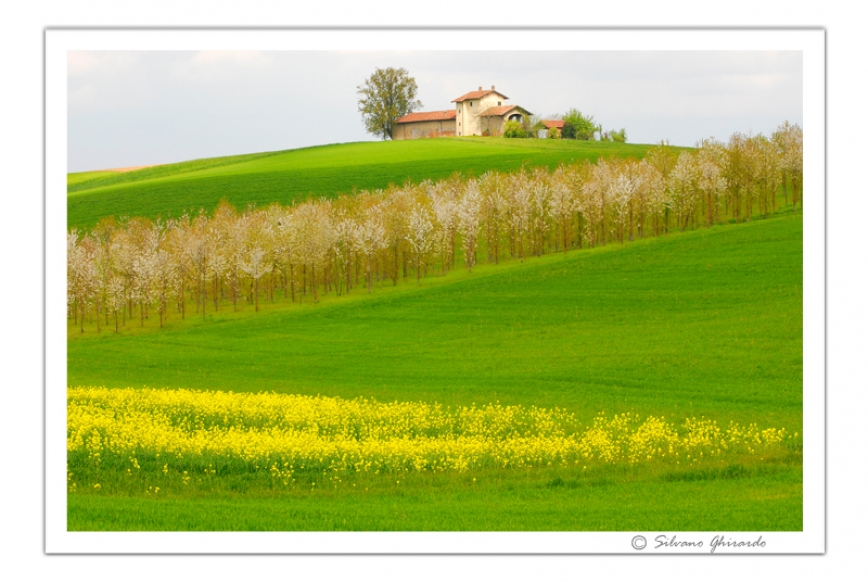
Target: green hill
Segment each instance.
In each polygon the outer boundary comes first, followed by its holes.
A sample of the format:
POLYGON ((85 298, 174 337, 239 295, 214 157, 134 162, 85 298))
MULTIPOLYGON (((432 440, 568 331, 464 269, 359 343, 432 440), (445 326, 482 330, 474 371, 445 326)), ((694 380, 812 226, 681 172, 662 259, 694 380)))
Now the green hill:
MULTIPOLYGON (((344 297, 324 296, 319 303, 265 302, 258 314, 248 304, 235 314, 230 307, 183 320, 173 315, 163 329, 130 321, 121 334, 69 325, 68 386, 180 388, 242 392, 264 391, 394 401, 436 402, 451 407, 493 404, 564 408, 588 426, 598 413, 664 416, 674 422, 704 416, 726 426, 730 421, 802 432, 802 215, 786 213, 770 219, 669 234, 658 238, 478 267, 393 284, 383 280, 370 296, 361 286, 344 297)), ((130 471, 89 465, 72 467, 82 487, 69 495, 69 529, 234 530, 801 530, 802 463, 797 447, 772 458, 748 455, 734 464, 674 466, 530 469, 443 474, 363 475, 334 490, 273 489, 266 474, 226 474, 210 485, 164 487, 165 499, 147 498, 144 486, 167 480, 162 461, 142 459, 142 477, 129 478, 130 471)), ((241 208, 385 187, 391 184, 514 169, 609 156, 641 158, 651 146, 594 142, 459 138, 342 144, 191 161, 126 172, 87 172, 68 175, 69 227, 90 227, 106 216, 177 216, 186 211, 213 210, 222 198, 241 208)))
POLYGON ((151 218, 177 216, 187 211, 212 211, 222 198, 242 209, 252 204, 264 206, 272 202, 288 203, 309 197, 332 197, 355 190, 384 188, 391 184, 445 178, 456 172, 475 176, 490 170, 506 171, 518 169, 523 165, 555 167, 560 163, 609 156, 642 158, 650 146, 645 145, 565 140, 482 138, 441 138, 424 140, 349 143, 190 161, 147 168, 129 172, 87 172, 68 175, 68 224, 70 228, 92 228, 102 217, 143 216, 151 218))
POLYGON ((110 170, 103 171, 96 171, 69 173, 67 176, 67 180, 68 192, 76 191, 82 183, 89 184, 87 183, 94 184, 100 181, 108 181, 110 178, 119 174, 118 172, 110 170))
POLYGON ((480 266, 470 275, 461 270, 444 279, 437 276, 393 288, 388 280, 370 296, 362 289, 317 305, 279 304, 271 311, 209 314, 206 322, 194 316, 167 329, 128 333, 69 333, 69 385, 177 387, 241 391, 271 391, 332 396, 437 401, 453 405, 490 402, 568 407, 588 420, 601 411, 612 413, 635 409, 648 414, 711 415, 801 430, 801 216, 791 216, 554 256, 501 266, 480 266))
MULTIPOLYGON (((566 408, 588 424, 598 412, 665 416, 676 421, 705 415, 724 426, 730 421, 802 432, 802 216, 792 215, 671 235, 666 237, 477 269, 394 288, 385 285, 370 296, 363 292, 313 305, 282 304, 262 313, 210 314, 208 320, 175 321, 169 329, 119 334, 71 333, 68 348, 68 385, 176 387, 239 391, 264 391, 467 405, 492 402, 566 408)), ((241 495, 232 487, 162 502, 142 496, 107 496, 84 492, 70 497, 70 529, 500 529, 801 530, 801 456, 772 461, 756 459, 733 467, 645 472, 619 469, 587 476, 578 469, 474 474, 452 476, 402 476, 400 486, 383 480, 359 481, 361 489, 275 494, 267 490, 241 495)))

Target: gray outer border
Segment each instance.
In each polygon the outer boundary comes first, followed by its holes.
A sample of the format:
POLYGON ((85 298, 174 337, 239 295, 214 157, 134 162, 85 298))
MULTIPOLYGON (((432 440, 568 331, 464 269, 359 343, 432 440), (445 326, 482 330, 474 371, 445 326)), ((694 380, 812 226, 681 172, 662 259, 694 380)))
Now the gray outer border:
POLYGON ((823 555, 827 554, 828 532, 828 124, 828 34, 825 26, 660 26, 573 26, 563 25, 541 26, 448 26, 444 25, 424 26, 339 26, 315 25, 311 26, 140 26, 48 26, 43 29, 43 56, 42 87, 43 91, 42 204, 42 252, 43 268, 42 303, 43 307, 42 380, 43 387, 42 398, 43 417, 42 438, 43 468, 42 491, 43 555, 147 556, 152 555, 176 556, 424 556, 694 556, 707 554, 671 552, 651 554, 623 553, 417 553, 331 553, 327 552, 305 553, 225 553, 217 554, 205 552, 173 553, 48 553, 46 549, 47 539, 46 490, 46 431, 47 369, 46 346, 47 324, 46 282, 47 268, 46 254, 47 180, 46 150, 47 138, 46 108, 47 104, 46 75, 46 44, 48 31, 149 31, 153 30, 174 31, 417 31, 496 31, 557 30, 594 31, 605 30, 632 31, 823 31, 824 95, 824 254, 824 493, 824 548, 821 554, 759 553, 736 553, 714 554, 719 557, 728 556, 768 556, 823 555))

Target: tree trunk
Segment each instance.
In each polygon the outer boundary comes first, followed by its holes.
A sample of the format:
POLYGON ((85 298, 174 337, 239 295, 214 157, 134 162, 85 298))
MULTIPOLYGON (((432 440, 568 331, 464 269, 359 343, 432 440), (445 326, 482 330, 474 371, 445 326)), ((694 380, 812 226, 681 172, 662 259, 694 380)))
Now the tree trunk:
POLYGON ((311 264, 311 282, 314 299, 314 303, 318 303, 318 292, 317 285, 315 268, 315 264, 311 264))

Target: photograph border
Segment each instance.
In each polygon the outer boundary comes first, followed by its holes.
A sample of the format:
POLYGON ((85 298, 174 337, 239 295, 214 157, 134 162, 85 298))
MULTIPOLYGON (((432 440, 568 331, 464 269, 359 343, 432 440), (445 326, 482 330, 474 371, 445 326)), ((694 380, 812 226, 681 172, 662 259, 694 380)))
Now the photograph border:
POLYGON ((676 535, 683 540, 706 540, 705 547, 655 550, 648 546, 643 555, 708 554, 708 540, 721 532, 149 532, 70 532, 66 530, 66 280, 66 239, 67 90, 66 53, 70 50, 349 50, 437 50, 444 45, 453 50, 488 50, 500 36, 509 35, 510 51, 599 50, 801 50, 803 55, 803 85, 805 190, 824 194, 806 197, 808 211, 803 216, 803 431, 804 435, 803 528, 802 532, 724 532, 728 538, 751 540, 761 533, 766 547, 742 551, 719 549, 717 553, 783 554, 825 553, 826 529, 826 113, 826 34, 823 28, 731 28, 431 27, 407 27, 143 28, 46 28, 44 37, 45 159, 44 191, 45 263, 45 344, 44 429, 45 552, 53 554, 273 554, 381 555, 600 554, 639 554, 632 542, 636 536, 676 535), (516 29, 528 33, 515 38, 516 29))

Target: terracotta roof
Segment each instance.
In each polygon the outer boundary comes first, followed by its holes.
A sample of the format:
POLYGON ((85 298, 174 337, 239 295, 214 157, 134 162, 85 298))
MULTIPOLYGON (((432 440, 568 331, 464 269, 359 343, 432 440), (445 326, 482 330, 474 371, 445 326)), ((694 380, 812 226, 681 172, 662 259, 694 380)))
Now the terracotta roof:
POLYGON ((515 108, 522 109, 516 105, 505 105, 503 106, 490 107, 478 115, 481 116, 502 116, 515 108))
POLYGON ((542 122, 548 130, 549 129, 553 128, 562 129, 565 122, 563 120, 542 120, 542 122))
POLYGON ((408 114, 397 119, 395 123, 406 123, 428 121, 441 121, 455 119, 457 114, 455 110, 445 110, 443 111, 417 112, 408 114))
POLYGON ((505 100, 509 98, 498 91, 492 89, 490 90, 483 90, 473 91, 465 94, 451 101, 454 102, 461 102, 467 100, 480 98, 490 93, 494 93, 501 96, 505 100))

